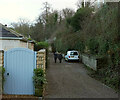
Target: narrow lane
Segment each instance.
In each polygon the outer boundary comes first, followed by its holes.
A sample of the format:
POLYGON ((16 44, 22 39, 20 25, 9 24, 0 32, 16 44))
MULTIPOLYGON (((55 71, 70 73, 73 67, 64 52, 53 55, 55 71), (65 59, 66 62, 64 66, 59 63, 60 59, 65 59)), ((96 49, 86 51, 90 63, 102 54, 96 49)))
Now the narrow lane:
POLYGON ((112 89, 106 86, 100 82, 94 79, 87 75, 87 71, 85 69, 83 64, 79 63, 71 62, 66 62, 64 61, 61 63, 60 64, 58 60, 57 63, 54 63, 53 55, 51 53, 49 56, 50 63, 49 61, 49 66, 46 73, 47 73, 47 80, 48 82, 46 87, 45 98, 118 98, 118 94, 112 89))

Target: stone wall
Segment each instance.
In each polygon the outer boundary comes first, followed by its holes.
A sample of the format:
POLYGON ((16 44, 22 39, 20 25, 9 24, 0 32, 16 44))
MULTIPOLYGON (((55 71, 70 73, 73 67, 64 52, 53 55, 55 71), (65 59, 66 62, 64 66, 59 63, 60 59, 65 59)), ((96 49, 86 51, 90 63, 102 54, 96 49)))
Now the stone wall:
POLYGON ((93 70, 97 70, 97 62, 96 58, 83 54, 81 56, 82 63, 83 63, 87 66, 93 69, 93 70))
POLYGON ((0 50, 0 67, 4 65, 4 51, 2 50, 0 50))
POLYGON ((45 49, 41 49, 41 50, 37 52, 37 68, 43 68, 44 72, 46 68, 46 50, 45 49))

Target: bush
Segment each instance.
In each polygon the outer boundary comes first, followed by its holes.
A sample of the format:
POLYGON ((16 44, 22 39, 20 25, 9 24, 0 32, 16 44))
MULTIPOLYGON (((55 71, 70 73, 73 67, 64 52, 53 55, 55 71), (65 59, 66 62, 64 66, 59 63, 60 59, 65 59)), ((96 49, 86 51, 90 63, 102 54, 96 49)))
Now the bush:
POLYGON ((89 49, 91 54, 96 55, 98 54, 99 44, 97 40, 95 39, 89 39, 88 42, 88 49, 89 49))
POLYGON ((3 87, 1 88, 0 89, 0 95, 3 91, 1 90, 3 90, 5 79, 4 77, 5 69, 4 67, 0 67, 0 87, 3 87))
POLYGON ((35 51, 39 51, 41 49, 48 49, 49 44, 46 42, 36 42, 35 45, 34 49, 35 51))
POLYGON ((38 69, 34 69, 34 73, 33 80, 35 88, 35 96, 42 96, 43 89, 43 85, 46 83, 45 72, 44 73, 43 69, 39 68, 38 69))
POLYGON ((49 44, 46 42, 36 42, 34 48, 35 51, 39 51, 41 49, 46 49, 46 69, 48 65, 48 52, 49 54, 48 50, 49 44))

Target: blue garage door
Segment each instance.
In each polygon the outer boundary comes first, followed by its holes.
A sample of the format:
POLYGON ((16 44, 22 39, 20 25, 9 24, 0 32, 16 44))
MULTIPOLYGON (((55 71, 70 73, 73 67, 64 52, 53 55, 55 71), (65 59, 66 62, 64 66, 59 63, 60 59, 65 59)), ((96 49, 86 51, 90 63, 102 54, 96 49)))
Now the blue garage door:
POLYGON ((34 93, 34 88, 33 81, 32 76, 33 78, 33 72, 36 67, 36 53, 34 51, 24 48, 16 48, 5 52, 4 57, 4 66, 6 71, 5 72, 5 78, 4 93, 7 94, 25 95, 33 95, 34 93))

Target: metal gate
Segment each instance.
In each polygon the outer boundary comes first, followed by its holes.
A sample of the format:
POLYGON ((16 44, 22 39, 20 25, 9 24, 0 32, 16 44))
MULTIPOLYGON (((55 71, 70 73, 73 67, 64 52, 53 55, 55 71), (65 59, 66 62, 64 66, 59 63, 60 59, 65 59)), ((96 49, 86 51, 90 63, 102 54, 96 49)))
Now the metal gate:
POLYGON ((24 95, 33 95, 34 93, 34 88, 33 81, 32 76, 33 78, 33 72, 36 67, 36 52, 33 51, 25 48, 15 48, 5 52, 4 57, 4 66, 6 71, 5 72, 5 77, 4 92, 5 94, 9 94, 24 95))

